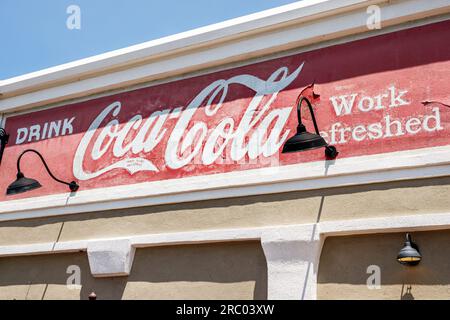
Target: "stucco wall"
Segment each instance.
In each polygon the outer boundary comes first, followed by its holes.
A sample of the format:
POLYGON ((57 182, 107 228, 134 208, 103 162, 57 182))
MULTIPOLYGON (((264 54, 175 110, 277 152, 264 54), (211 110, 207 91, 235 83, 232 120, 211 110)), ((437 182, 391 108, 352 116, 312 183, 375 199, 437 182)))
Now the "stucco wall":
POLYGON ((0 258, 0 299, 86 299, 91 291, 95 291, 99 299, 267 299, 267 271, 264 255, 259 242, 241 242, 237 243, 209 244, 191 246, 158 247, 137 250, 130 277, 102 278, 93 278, 89 271, 89 266, 86 253, 6 258, 0 258), (81 288, 69 289, 66 285, 67 278, 71 275, 65 272, 70 265, 78 265, 81 270, 81 288))
POLYGON ((396 256, 403 245, 405 233, 367 235, 346 237, 329 237, 324 244, 320 262, 318 278, 318 299, 391 299, 395 300, 404 299, 450 299, 450 249, 448 245, 450 241, 450 230, 441 231, 419 232, 412 234, 414 240, 418 245, 423 258, 420 264, 414 267, 407 267, 400 265, 396 260, 396 256), (366 269, 371 265, 376 265, 381 268, 381 289, 369 289, 366 284, 369 276, 366 269))
POLYGON ((9 245, 59 241, 114 237, 142 234, 161 233, 228 228, 237 228, 297 224, 346 219, 358 219, 372 217, 448 212, 450 205, 450 177, 365 185, 300 192, 295 192, 227 199, 119 210, 46 218, 6 222, 0 223, 0 245, 9 245))

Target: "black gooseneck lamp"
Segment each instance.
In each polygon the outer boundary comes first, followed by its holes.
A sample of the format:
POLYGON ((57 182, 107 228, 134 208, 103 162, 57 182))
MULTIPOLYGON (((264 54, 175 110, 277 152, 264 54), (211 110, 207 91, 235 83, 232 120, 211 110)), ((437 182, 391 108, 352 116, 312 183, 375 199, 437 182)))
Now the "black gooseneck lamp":
POLYGON ((0 128, 0 165, 1 163, 1 162, 4 150, 9 139, 9 136, 3 128, 0 128))
POLYGON ((41 185, 37 180, 25 177, 23 173, 21 172, 20 167, 20 160, 26 153, 31 152, 37 154, 43 163, 48 173, 54 180, 58 182, 69 186, 70 191, 74 192, 79 189, 79 185, 74 181, 70 182, 66 182, 59 179, 54 176, 51 172, 49 168, 42 155, 37 151, 33 149, 28 149, 23 151, 19 157, 17 161, 17 177, 15 181, 8 186, 7 191, 7 195, 12 195, 21 193, 39 188, 41 185))
POLYGON ((319 131, 312 106, 309 100, 305 97, 301 97, 298 102, 297 108, 297 112, 298 122, 297 132, 294 136, 287 140, 283 147, 282 153, 287 153, 303 151, 310 150, 318 148, 325 147, 325 154, 327 158, 331 159, 335 159, 339 153, 335 147, 328 144, 320 135, 319 131), (304 100, 307 103, 313 122, 316 133, 312 133, 308 132, 302 122, 301 117, 301 107, 304 100))
POLYGON ((397 257, 397 261, 401 264, 409 266, 414 266, 419 264, 422 259, 418 246, 412 241, 411 236, 408 232, 406 235, 406 240, 404 244, 404 246, 399 252, 397 257))

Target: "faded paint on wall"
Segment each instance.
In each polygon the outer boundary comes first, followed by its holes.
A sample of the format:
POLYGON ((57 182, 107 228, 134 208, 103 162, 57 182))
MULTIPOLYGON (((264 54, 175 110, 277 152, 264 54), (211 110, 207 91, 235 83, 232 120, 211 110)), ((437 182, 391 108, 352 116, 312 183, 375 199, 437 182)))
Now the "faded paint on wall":
MULTIPOLYGON (((15 178, 16 160, 20 153, 31 146, 42 153, 55 175, 69 181, 77 180, 82 190, 231 172, 326 160, 323 150, 282 154, 281 147, 294 132, 299 120, 292 114, 297 96, 304 88, 314 82, 318 85, 319 99, 314 100, 318 125, 324 138, 331 144, 337 144, 340 151, 339 159, 358 156, 450 145, 450 110, 440 103, 423 103, 423 101, 442 101, 448 97, 447 88, 442 80, 449 77, 450 55, 442 38, 450 35, 450 21, 440 22, 349 42, 185 79, 43 110, 32 110, 27 114, 7 115, 6 129, 11 135, 2 164, 3 173, 0 177, 0 188, 5 189, 15 178)), ((0 194, 0 200, 7 201, 67 192, 67 186, 54 183, 41 167, 33 165, 36 158, 24 157, 21 165, 27 169, 26 173, 41 182, 42 188, 15 195, 0 194)), ((306 112, 302 120, 311 129, 311 119, 306 112)))

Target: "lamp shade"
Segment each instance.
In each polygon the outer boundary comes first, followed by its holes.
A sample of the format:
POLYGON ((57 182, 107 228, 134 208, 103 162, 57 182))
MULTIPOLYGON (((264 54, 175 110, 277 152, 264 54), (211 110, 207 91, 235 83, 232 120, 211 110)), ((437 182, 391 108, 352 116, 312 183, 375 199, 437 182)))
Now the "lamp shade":
POLYGON ((317 134, 311 133, 306 131, 305 125, 300 124, 297 129, 297 133, 294 136, 287 140, 283 147, 282 153, 288 153, 309 150, 324 147, 328 145, 324 139, 324 138, 317 134))
POLYGON ((409 234, 406 235, 406 240, 403 247, 398 254, 397 259, 398 262, 402 264, 407 265, 413 266, 419 264, 422 258, 417 246, 414 242, 411 241, 411 238, 409 234))
POLYGON ((25 177, 22 172, 18 172, 16 180, 8 186, 7 191, 7 195, 12 195, 21 193, 35 189, 36 189, 42 186, 41 185, 37 180, 25 177))

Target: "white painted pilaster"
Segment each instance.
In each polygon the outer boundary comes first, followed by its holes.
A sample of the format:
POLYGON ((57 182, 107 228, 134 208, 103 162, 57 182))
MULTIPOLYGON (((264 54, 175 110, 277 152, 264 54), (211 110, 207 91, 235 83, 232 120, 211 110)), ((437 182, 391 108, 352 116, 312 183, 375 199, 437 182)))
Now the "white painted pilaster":
POLYGON ((299 227, 286 227, 277 229, 263 234, 261 239, 261 243, 266 257, 268 273, 268 300, 315 300, 317 297, 317 281, 318 267, 322 242, 321 238, 317 229, 317 225, 307 225, 299 227))

